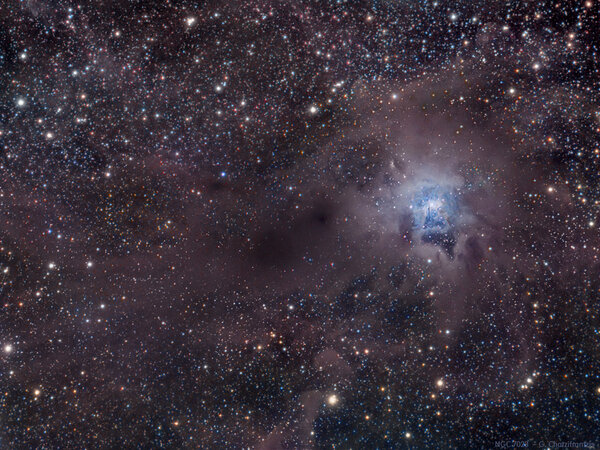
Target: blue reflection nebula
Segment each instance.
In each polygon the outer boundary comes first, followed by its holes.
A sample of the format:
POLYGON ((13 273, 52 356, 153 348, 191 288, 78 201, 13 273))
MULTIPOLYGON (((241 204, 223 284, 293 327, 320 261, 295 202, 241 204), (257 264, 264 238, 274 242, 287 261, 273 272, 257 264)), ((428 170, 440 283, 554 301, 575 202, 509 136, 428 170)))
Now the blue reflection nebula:
POLYGON ((421 187, 414 196, 410 206, 412 212, 413 226, 413 231, 420 237, 422 241, 432 243, 440 246, 446 250, 451 257, 456 240, 454 236, 454 231, 459 213, 458 195, 455 189, 441 186, 432 182, 421 187))

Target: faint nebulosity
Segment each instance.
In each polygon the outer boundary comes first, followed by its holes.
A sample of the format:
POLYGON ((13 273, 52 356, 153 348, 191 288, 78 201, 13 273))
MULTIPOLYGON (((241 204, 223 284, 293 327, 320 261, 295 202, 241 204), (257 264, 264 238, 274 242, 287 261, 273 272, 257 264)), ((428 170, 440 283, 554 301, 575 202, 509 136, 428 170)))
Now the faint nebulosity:
POLYGON ((91 448, 314 449, 493 448, 524 440, 533 448, 570 443, 600 446, 600 8, 597 0, 552 1, 278 0, 193 1, 189 0, 3 0, 0 5, 0 448, 91 448))

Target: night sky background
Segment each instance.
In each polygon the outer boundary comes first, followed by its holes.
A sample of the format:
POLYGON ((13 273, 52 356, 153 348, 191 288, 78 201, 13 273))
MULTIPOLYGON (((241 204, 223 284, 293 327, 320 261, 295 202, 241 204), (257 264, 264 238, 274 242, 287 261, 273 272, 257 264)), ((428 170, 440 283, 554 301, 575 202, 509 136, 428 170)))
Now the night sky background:
POLYGON ((224 1, 126 0, 1 0, 0 21, 0 448, 99 448, 314 449, 491 448, 505 441, 600 443, 600 8, 597 1, 233 0, 224 1))

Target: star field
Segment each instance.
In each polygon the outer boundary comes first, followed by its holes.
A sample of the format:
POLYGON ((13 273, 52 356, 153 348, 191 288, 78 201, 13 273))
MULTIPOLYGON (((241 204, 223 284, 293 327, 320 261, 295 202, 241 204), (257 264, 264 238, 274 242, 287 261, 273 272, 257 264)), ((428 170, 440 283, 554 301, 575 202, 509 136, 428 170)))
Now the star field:
POLYGON ((295 1, 3 0, 0 7, 0 448, 394 449, 411 448, 593 448, 600 445, 600 11, 596 0, 559 1, 299 0, 295 1))

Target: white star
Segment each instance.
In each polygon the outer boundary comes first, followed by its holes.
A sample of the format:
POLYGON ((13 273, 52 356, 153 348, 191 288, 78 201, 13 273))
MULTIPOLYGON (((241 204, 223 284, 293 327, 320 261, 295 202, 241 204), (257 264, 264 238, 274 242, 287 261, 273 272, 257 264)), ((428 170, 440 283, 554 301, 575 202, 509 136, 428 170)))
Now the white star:
POLYGON ((327 401, 328 405, 333 406, 335 406, 339 401, 338 395, 332 394, 328 396, 327 401))

